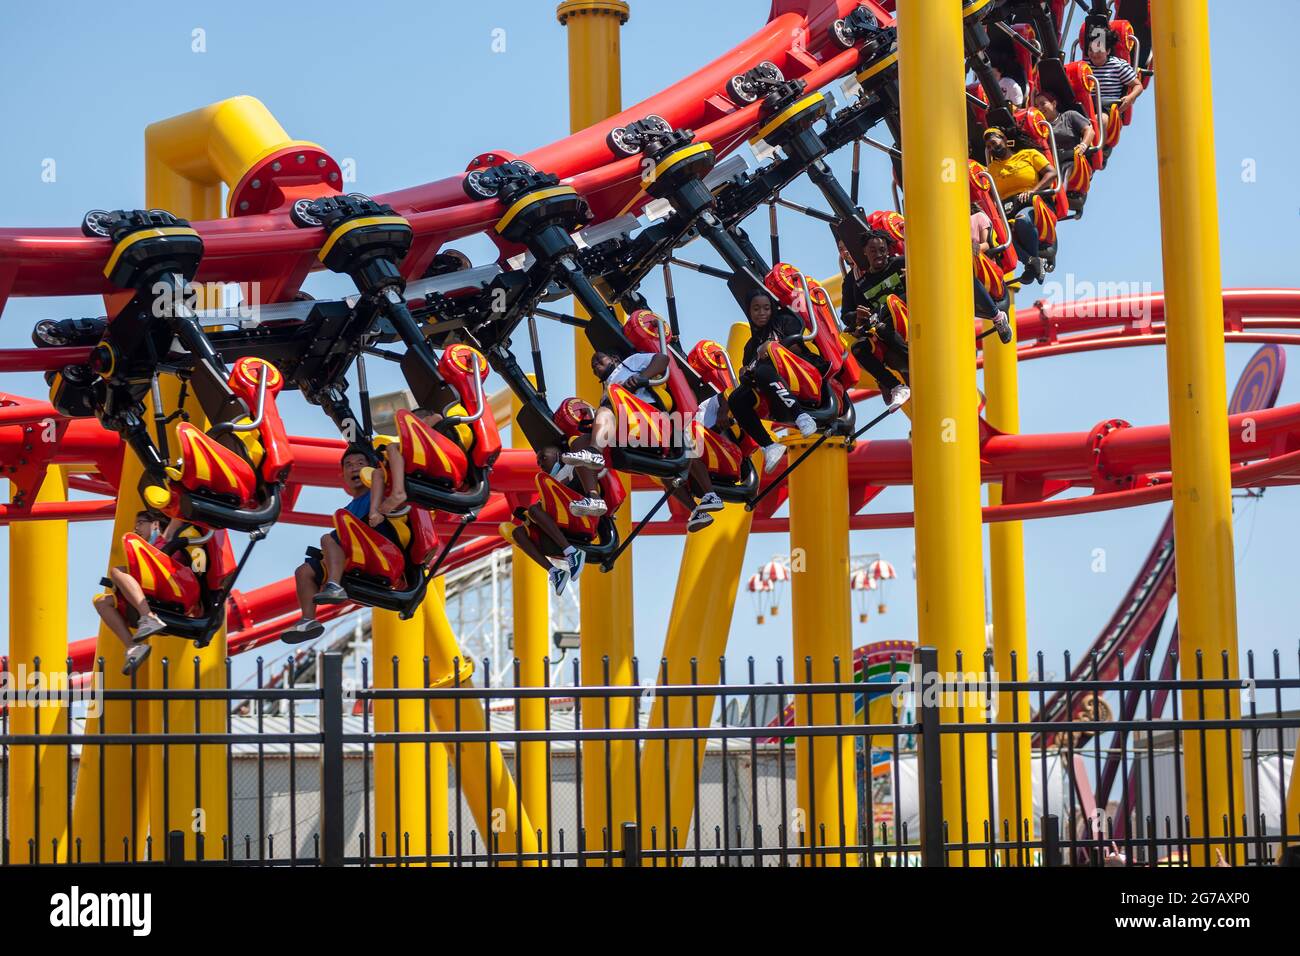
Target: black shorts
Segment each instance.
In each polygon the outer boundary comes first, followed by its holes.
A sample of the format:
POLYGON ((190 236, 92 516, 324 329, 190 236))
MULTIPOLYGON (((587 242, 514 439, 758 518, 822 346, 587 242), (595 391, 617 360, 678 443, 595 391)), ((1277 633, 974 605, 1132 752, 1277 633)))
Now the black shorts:
MULTIPOLYGON (((306 554, 304 563, 312 570, 314 579, 318 586, 324 581, 324 570, 322 557, 317 553, 318 549, 309 547, 306 554)), ((401 550, 402 546, 396 529, 389 520, 383 520, 378 527, 372 528, 401 550)), ((336 531, 332 530, 328 536, 339 542, 338 536, 336 531)))

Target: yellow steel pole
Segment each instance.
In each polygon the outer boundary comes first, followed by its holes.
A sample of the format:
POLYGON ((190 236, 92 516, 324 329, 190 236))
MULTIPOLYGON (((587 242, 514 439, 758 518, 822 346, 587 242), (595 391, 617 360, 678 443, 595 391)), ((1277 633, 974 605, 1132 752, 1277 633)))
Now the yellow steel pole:
MULTIPOLYGON (((576 132, 621 111, 621 77, 620 30, 630 14, 626 0, 565 0, 557 6, 558 21, 567 29, 571 129, 576 132)), ((590 573, 582 579, 580 618, 581 641, 580 674, 583 684, 605 684, 607 665, 610 684, 631 684, 634 649, 633 614, 633 549, 629 548, 608 574, 590 573)), ((610 846, 618 846, 622 823, 635 820, 634 768, 635 750, 630 740, 607 745, 603 742, 583 744, 584 781, 583 806, 587 848, 594 850, 606 848, 604 833, 612 830, 610 846)), ((578 395, 595 405, 600 400, 600 385, 590 373, 591 346, 584 336, 575 336, 575 377, 578 395)), ((608 727, 631 727, 635 698, 617 698, 609 700, 608 727)), ((583 710, 584 727, 606 727, 605 709, 598 703, 583 710)), ((618 533, 625 537, 631 530, 630 503, 617 518, 618 533)), ((586 313, 575 305, 575 313, 582 318, 586 313)))
MULTIPOLYGON (((66 520, 20 521, 9 526, 9 672, 15 692, 66 691, 68 538, 66 520)), ((17 863, 53 863, 68 861, 67 828, 68 787, 67 749, 47 745, 10 747, 9 826, 10 861, 17 863)), ((45 702, 35 693, 10 702, 10 733, 18 735, 68 733, 68 708, 56 702, 45 702)), ((35 502, 61 502, 67 499, 66 474, 51 466, 35 496, 35 502)), ((39 426, 34 426, 33 437, 39 440, 39 426)))
MULTIPOLYGON (((995 679, 1003 680, 1026 680, 1028 661, 1023 528, 1021 522, 994 522, 989 524, 989 546, 995 679)), ((997 735, 997 835, 1019 841, 1033 840, 1031 735, 1006 733, 997 735)), ((993 427, 1010 434, 1019 433, 1017 342, 990 344, 992 337, 984 339, 984 378, 987 422, 993 427)), ((1027 721, 1030 716, 1029 692, 997 694, 998 717, 1002 721, 1027 721)), ((1029 853, 1012 851, 1004 854, 1003 865, 1029 865, 1029 853)), ((994 507, 1002 502, 1002 485, 989 484, 989 504, 994 507)), ((1007 317, 1015 330, 1014 294, 1007 317)))
POLYGON ((1297 842, 1296 836, 1300 836, 1300 759, 1293 758, 1293 763, 1290 778, 1285 791, 1285 800, 1283 812, 1285 816, 1285 832, 1289 835, 1287 844, 1280 844, 1278 850, 1278 860, 1288 845, 1296 846, 1297 842))
MULTIPOLYGON (((816 683, 851 682, 853 678, 849 567, 847 451, 843 439, 829 439, 789 475, 789 503, 794 681, 816 683)), ((854 743, 852 736, 796 737, 797 801, 793 819, 785 822, 791 841, 812 846, 840 846, 857 841, 858 821, 854 743)), ((853 694, 818 694, 795 697, 796 726, 854 723, 853 694)), ((807 857, 805 866, 857 866, 856 855, 827 854, 807 857)), ((800 455, 811 439, 793 441, 789 455, 800 455)))
MULTIPOLYGON (((163 805, 162 748, 142 748, 137 761, 128 747, 87 748, 82 755, 74 804, 74 835, 82 841, 82 859, 98 862, 101 845, 108 859, 121 859, 123 840, 135 839, 142 857, 144 833, 151 830, 157 847, 168 829, 182 829, 187 835, 187 856, 194 855, 198 831, 204 834, 206 857, 218 854, 229 826, 226 817, 226 759, 222 747, 202 746, 197 769, 193 747, 169 747, 168 807, 163 805), (133 759, 136 776, 148 781, 144 791, 132 793, 133 759), (133 813, 139 832, 131 833, 133 813)), ((222 185, 233 188, 255 161, 275 150, 295 144, 260 102, 250 97, 235 97, 148 126, 145 132, 146 204, 191 219, 213 219, 222 216, 222 185)), ((167 687, 225 687, 226 636, 224 626, 205 649, 187 652, 159 642, 147 670, 137 674, 137 686, 160 686, 164 679, 163 656, 167 656, 167 687)), ((108 565, 125 564, 121 541, 142 506, 136 488, 143 469, 129 452, 124 457, 108 565)), ((162 701, 145 706, 118 701, 103 708, 104 730, 111 734, 162 728, 162 701)), ((223 732, 225 723, 222 701, 203 701, 196 729, 192 703, 169 704, 168 725, 170 732, 223 732)), ((97 637, 96 655, 105 659, 105 686, 115 688, 130 686, 120 673, 123 652, 117 639, 102 626, 97 637)), ((165 376, 160 383, 164 404, 173 407, 179 399, 179 381, 165 376)), ((186 405, 192 422, 207 427, 201 411, 193 399, 186 405)), ((99 717, 88 721, 87 733, 98 733, 99 717)))
MULTIPOLYGON (((461 794, 494 854, 500 854, 506 864, 511 853, 537 854, 539 847, 537 829, 530 819, 514 780, 497 743, 467 743, 445 745, 446 756, 455 768, 461 794)), ((428 660, 430 687, 472 687, 473 664, 464 658, 446 614, 443 579, 439 578, 430 587, 422 606, 425 641, 424 652, 428 660)), ((482 699, 467 698, 458 700, 441 699, 430 702, 430 718, 439 732, 484 733, 489 727, 482 699)), ((443 787, 442 815, 447 820, 446 801, 447 787, 443 787)), ((537 860, 526 860, 523 865, 538 866, 537 860)))
MULTIPOLYGON (((720 658, 725 652, 753 514, 738 504, 728 504, 706 533, 686 537, 662 658, 667 662, 667 684, 717 684, 720 679, 720 658), (692 661, 698 661, 693 675, 692 661)), ((705 742, 649 740, 643 745, 641 763, 641 794, 643 827, 657 830, 653 843, 659 847, 685 846, 694 812, 694 767, 703 765, 705 742)), ((651 728, 707 726, 712 713, 714 698, 656 697, 647 726, 651 728)), ((733 324, 728 344, 734 366, 738 367, 749 329, 746 323, 733 324)), ((662 664, 655 677, 663 684, 662 664)), ((652 838, 648 831, 642 838, 648 846, 652 838)))
MULTIPOLYGON (((909 286, 913 466, 919 644, 937 647, 941 672, 981 672, 985 646, 979 456, 976 405, 970 400, 977 387, 969 343, 974 321, 966 164, 966 123, 962 10, 958 4, 902 0, 898 4, 900 89, 909 286)), ((942 748, 943 809, 951 840, 981 841, 990 818, 985 777, 987 742, 982 736, 948 734, 942 748)), ((956 706, 941 708, 944 723, 958 720, 956 706)), ((968 859, 982 865, 984 856, 976 851, 968 859)), ((980 712, 968 704, 967 715, 980 712)))
MULTIPOLYGON (((411 743, 375 745, 374 750, 374 783, 375 829, 370 852, 408 866, 407 858, 446 854, 448 845, 447 815, 448 785, 446 753, 442 744, 411 743)), ((396 612, 375 609, 372 618, 374 672, 373 684, 376 689, 417 688, 424 686, 425 625, 420 616, 403 621, 396 612)), ((405 700, 378 700, 373 703, 375 732, 427 733, 426 708, 420 699, 405 700)))
MULTIPOLYGON (((1156 116, 1165 300, 1169 316, 1166 353, 1171 435, 1175 548, 1179 580, 1179 612, 1184 678, 1195 678, 1198 659, 1202 660, 1205 678, 1237 677, 1239 673, 1220 260, 1208 15, 1206 0, 1155 0, 1151 6, 1153 50, 1161 73, 1156 86, 1156 116)), ((1186 739, 1187 812, 1193 839, 1237 833, 1244 808, 1240 732, 1191 734, 1186 739)), ((1188 718, 1221 719, 1239 716, 1238 696, 1183 690, 1183 712, 1188 718)), ((1193 848, 1193 860, 1204 866, 1214 861, 1209 844, 1193 848)))
POLYGON ((166 202, 149 203, 190 219, 210 219, 222 216, 221 185, 233 190, 248 170, 270 153, 293 146, 319 148, 313 143, 291 139, 267 108, 254 97, 241 94, 153 124, 146 128, 146 172, 147 192, 166 202))
MULTIPOLYGON (((511 566, 514 654, 519 663, 520 686, 537 687, 547 684, 549 647, 549 598, 547 574, 516 546, 512 548, 511 566)), ((547 802, 549 773, 548 748, 544 741, 518 744, 519 757, 517 775, 524 807, 534 828, 542 833, 544 842, 549 832, 547 802)), ((517 701, 521 730, 545 730, 548 702, 541 698, 524 698, 517 701)), ((521 428, 511 425, 511 445, 516 448, 531 447, 521 428)), ((521 407, 519 400, 512 396, 511 409, 513 422, 521 407)), ((588 574, 596 574, 594 567, 588 574)))

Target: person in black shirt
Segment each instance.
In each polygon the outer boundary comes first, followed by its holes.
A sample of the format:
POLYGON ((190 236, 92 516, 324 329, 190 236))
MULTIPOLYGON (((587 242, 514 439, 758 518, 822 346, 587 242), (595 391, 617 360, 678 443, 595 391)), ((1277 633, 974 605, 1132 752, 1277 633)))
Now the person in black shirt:
POLYGON ((752 332, 744 348, 742 368, 738 372, 739 384, 727 399, 736 423, 764 449, 765 471, 775 470, 785 453, 785 447, 775 442, 757 414, 756 407, 760 395, 767 399, 769 413, 773 420, 793 423, 803 436, 811 435, 817 427, 811 416, 799 408, 798 402, 781 379, 767 354, 767 346, 774 341, 783 344, 799 357, 813 365, 823 376, 828 363, 810 350, 800 338, 805 330, 802 321, 790 311, 777 309, 775 301, 765 289, 755 288, 746 297, 746 315, 752 332))
POLYGON ((863 255, 868 267, 865 271, 858 269, 844 244, 840 243, 841 263, 845 270, 841 295, 841 317, 844 327, 856 337, 851 350, 858 363, 876 380, 885 402, 890 405, 897 397, 899 405, 906 401, 911 392, 895 371, 908 378, 908 343, 896 328, 886 301, 891 294, 906 299, 905 257, 889 254, 890 236, 875 230, 864 240, 863 255))
MULTIPOLYGON (((844 275, 841 294, 841 318, 843 326, 857 338, 851 350, 856 360, 876 381, 886 404, 904 404, 910 395, 907 339, 895 326, 887 301, 890 294, 906 301, 906 257, 889 254, 891 236, 878 230, 869 233, 864 241, 863 256, 867 264, 865 272, 857 267, 843 242, 838 243, 844 275)), ((1009 320, 977 278, 973 278, 974 311, 977 318, 992 321, 1004 343, 1010 338, 1009 320)))

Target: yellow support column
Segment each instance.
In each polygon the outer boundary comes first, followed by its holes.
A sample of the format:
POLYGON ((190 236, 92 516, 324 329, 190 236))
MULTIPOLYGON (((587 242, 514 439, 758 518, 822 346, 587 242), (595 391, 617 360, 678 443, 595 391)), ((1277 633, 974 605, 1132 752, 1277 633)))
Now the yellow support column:
MULTIPOLYGON (((519 662, 519 679, 521 686, 538 687, 547 684, 549 647, 549 595, 547 574, 516 546, 512 546, 511 562, 513 647, 515 657, 519 662)), ((517 775, 525 809, 535 829, 541 832, 545 841, 549 832, 547 801, 549 768, 546 743, 540 741, 520 744, 517 775)), ((527 698, 518 700, 520 727, 524 730, 545 730, 548 702, 541 698, 527 698)), ((515 448, 530 448, 528 439, 517 425, 511 425, 511 445, 515 448)), ((521 403, 512 395, 512 422, 518 414, 521 403)), ((599 572, 594 568, 587 573, 594 575, 599 572)))
MULTIPOLYGON (((402 744, 379 744, 374 747, 374 791, 375 825, 369 851, 378 856, 398 859, 397 865, 412 865, 405 858, 447 854, 448 844, 447 813, 448 779, 445 748, 440 744, 406 743, 402 744)), ((424 686, 425 625, 420 615, 404 621, 394 611, 373 610, 372 627, 374 672, 372 683, 376 689, 419 688, 424 686)), ((374 701, 374 725, 376 732, 424 733, 427 729, 424 703, 419 699, 398 701, 382 700, 374 701)), ((430 670, 430 680, 438 676, 430 670)))
MULTIPOLYGON (((99 861, 101 846, 107 859, 122 859, 124 841, 136 840, 138 857, 145 856, 144 836, 152 831, 155 858, 167 829, 182 829, 187 835, 187 856, 194 855, 197 832, 204 832, 206 858, 219 855, 229 826, 226 817, 226 761, 223 747, 202 747, 197 769, 193 746, 168 749, 170 807, 163 807, 162 748, 154 746, 133 753, 128 747, 89 748, 82 754, 74 808, 74 839, 80 837, 84 861, 99 861), (132 771, 145 785, 132 792, 132 771), (202 791, 195 793, 196 768, 202 791)), ((146 204, 193 220, 212 219, 222 216, 222 185, 233 189, 250 166, 273 151, 296 144, 260 102, 247 96, 231 98, 148 126, 145 132, 146 204)), ((157 643, 148 670, 137 673, 137 687, 160 686, 164 678, 162 657, 169 657, 168 687, 225 687, 226 634, 223 627, 206 649, 195 651, 170 640, 157 643)), ((125 564, 120 541, 142 506, 136 488, 143 469, 131 453, 124 455, 108 565, 125 564)), ((104 731, 114 734, 162 728, 162 702, 145 705, 120 702, 104 707, 104 731)), ((130 686, 120 675, 123 651, 115 637, 101 626, 95 653, 105 659, 105 686, 115 688, 130 686)), ((205 732, 225 731, 224 705, 219 700, 201 703, 198 725, 205 732)), ((180 734, 196 729, 192 702, 170 704, 169 731, 180 734)), ((179 399, 179 381, 167 376, 160 382, 164 405, 172 408, 179 399)), ((194 423, 207 426, 196 403, 186 403, 194 423)), ((87 722, 87 733, 98 733, 100 717, 87 722)))
MULTIPOLYGON (((1165 300, 1168 312, 1167 355, 1176 564, 1178 569, 1182 678, 1195 678, 1197 656, 1202 656, 1205 679, 1237 678, 1239 671, 1220 260, 1208 16, 1206 0, 1155 0, 1151 6, 1153 49, 1160 73, 1156 86, 1156 116, 1165 300)), ((1239 833, 1243 802, 1240 734, 1219 732, 1185 735, 1188 815, 1193 839, 1239 833)), ((1183 690, 1183 716, 1213 720, 1239 717, 1238 696, 1207 693, 1183 690)), ((1208 866, 1215 858, 1210 846, 1193 847, 1193 862, 1208 866)))
MULTIPOLYGON (((9 525, 9 670, 13 688, 20 696, 24 691, 66 692, 68 538, 66 520, 18 521, 9 525)), ((67 748, 45 745, 10 747, 9 840, 11 863, 67 863, 67 814, 69 790, 67 748)), ((59 703, 19 697, 10 707, 9 732, 16 735, 68 733, 67 708, 59 703)), ((50 467, 35 497, 35 502, 66 502, 66 476, 58 467, 50 467)))
MULTIPOLYGON (((76 779, 72 838, 74 862, 113 862, 145 858, 149 816, 149 747, 87 746, 82 748, 76 779)), ((130 451, 124 453, 107 567, 126 565, 121 539, 133 527, 135 514, 143 507, 136 489, 143 469, 130 451)), ((103 703, 99 713, 86 717, 85 735, 147 733, 154 702, 116 701, 103 703)), ((102 688, 118 690, 131 687, 131 679, 121 675, 125 652, 117 638, 102 623, 96 636, 95 661, 104 660, 102 688)), ((150 687, 150 668, 137 670, 135 683, 138 688, 150 687)), ((88 602, 95 594, 89 580, 79 582, 77 591, 88 602)), ((155 645, 154 657, 167 652, 164 645, 155 645)), ((173 388, 170 393, 173 403, 179 393, 173 388)), ((165 401, 170 380, 164 380, 165 401)), ((146 422, 152 433, 152 415, 146 422)))
MULTIPOLYGON (((1012 680, 1012 654, 1015 658, 1015 680, 1026 680, 1028 663, 1023 527, 1019 521, 990 523, 989 530, 994 662, 995 679, 1012 680)), ((1006 733, 997 735, 997 815, 998 839, 1033 840, 1031 735, 1006 733)), ((1010 434, 1019 433, 1017 341, 1003 345, 990 337, 984 339, 984 376, 987 422, 998 430, 1010 434)), ((1027 721, 1031 717, 1029 692, 1014 693, 998 693, 997 712, 999 721, 1027 721)), ((1003 854, 1002 865, 1029 865, 1032 861, 1028 852, 1009 851, 1003 854)), ((988 490, 990 507, 1002 503, 1002 485, 990 484, 988 490)), ((1014 331, 1015 324, 1014 295, 1007 315, 1014 331)))
MULTIPOLYGON (((903 0, 898 4, 900 89, 909 286, 913 464, 919 644, 938 648, 940 672, 954 672, 959 651, 964 672, 980 674, 985 649, 979 455, 976 406, 976 372, 970 354, 973 314, 968 192, 966 178, 966 122, 962 9, 957 3, 903 0)), ((946 735, 942 747, 943 809, 951 840, 981 841, 990 818, 986 774, 987 741, 981 735, 946 735)), ((941 709, 941 721, 956 722, 956 705, 941 709)), ((984 854, 973 852, 968 860, 982 865, 984 854)), ((967 719, 981 711, 968 700, 967 719)))
MULTIPOLYGON (((184 831, 186 859, 196 859, 198 834, 203 834, 203 857, 222 857, 229 830, 227 815, 227 761, 224 747, 150 746, 144 753, 148 784, 147 816, 153 859, 159 857, 168 831, 184 831)), ((216 137, 211 121, 225 115, 220 103, 152 124, 145 130, 145 204, 194 220, 221 218, 221 171, 211 164, 209 145, 216 137)), ((173 639, 155 639, 147 671, 138 682, 155 688, 184 689, 226 687, 227 634, 223 625, 206 648, 198 649, 173 639)), ((226 730, 225 705, 221 700, 201 702, 197 715, 192 701, 151 701, 146 708, 147 725, 136 729, 156 733, 222 733, 226 730)), ((180 382, 173 377, 162 377, 160 389, 165 408, 173 408, 180 399, 180 382)), ((192 422, 205 430, 209 423, 192 395, 185 405, 192 422)), ((139 467, 129 450, 124 456, 123 489, 130 489, 126 499, 135 500, 136 475, 126 484, 127 461, 135 470, 139 467)), ((175 423, 168 428, 168 448, 176 448, 175 423)), ((138 503, 124 516, 119 498, 118 518, 132 519, 138 503)), ((120 534, 114 522, 114 547, 120 547, 120 534)), ((243 132, 228 124, 237 141, 243 139, 243 132)), ((238 171, 222 167, 232 177, 238 171)))
MULTIPOLYGON (((739 504, 728 504, 706 532, 687 536, 662 655, 667 662, 667 684, 680 685, 692 683, 692 659, 697 659, 696 683, 717 684, 720 678, 720 657, 725 653, 753 514, 739 504)), ((657 849, 686 846, 694 812, 695 762, 702 770, 706 742, 649 740, 643 745, 641 758, 642 846, 651 847, 651 827, 655 830, 653 842, 657 849)), ((708 726, 715 698, 700 698, 693 707, 690 697, 655 697, 647 728, 708 726)), ((745 322, 732 325, 728 347, 737 368, 750 330, 745 322)), ((660 664, 653 675, 643 674, 664 683, 660 664)))
MULTIPOLYGON (((531 821, 498 744, 469 742, 445 747, 446 757, 457 770, 460 791, 484 838, 491 840, 491 852, 506 857, 515 853, 535 854, 539 852, 537 829, 531 821)), ((473 663, 464 658, 446 614, 443 578, 438 578, 430 587, 422 605, 424 652, 428 660, 430 687, 472 687, 473 663)), ((430 703, 430 718, 439 732, 484 733, 489 727, 482 698, 465 698, 458 703, 444 698, 430 703)), ((469 853, 468 837, 457 833, 457 839, 464 839, 463 850, 469 853)), ((537 860, 525 860, 523 866, 538 866, 537 860)), ((447 821, 446 800, 444 795, 442 814, 447 821)))
MULTIPOLYGON (((617 113, 621 108, 621 60, 619 34, 630 13, 626 0, 566 0, 557 6, 558 21, 567 28, 571 129, 576 132, 617 113)), ((581 641, 580 673, 583 684, 605 684, 605 661, 608 657, 610 684, 631 684, 634 649, 633 616, 633 549, 627 550, 612 571, 602 574, 593 569, 581 581, 580 631, 581 641)), ((606 847, 604 832, 612 831, 610 845, 618 847, 622 823, 635 820, 634 767, 635 751, 631 741, 618 741, 607 748, 604 742, 583 744, 583 792, 585 847, 595 851, 606 847)), ((591 345, 582 335, 575 336, 575 370, 578 396, 597 405, 602 388, 590 372, 591 345)), ((609 727, 631 727, 635 698, 618 698, 609 701, 609 727)), ((591 700, 582 713, 585 728, 605 727, 604 704, 591 700)), ((630 501, 616 519, 620 536, 626 536, 631 530, 630 501)), ((575 315, 586 317, 584 311, 575 305, 575 315)))
MULTIPOLYGON (((853 674, 849 575, 847 451, 843 439, 829 439, 789 476, 793 656, 790 675, 796 683, 852 682, 853 674)), ((858 840, 858 821, 854 737, 796 737, 797 802, 791 820, 785 821, 791 843, 815 846, 841 846, 858 840)), ((796 726, 854 723, 853 695, 816 694, 810 702, 804 695, 795 696, 796 726)), ((830 853, 805 857, 804 866, 857 866, 857 856, 830 853)), ((812 439, 799 439, 791 444, 789 455, 798 456, 812 439)))

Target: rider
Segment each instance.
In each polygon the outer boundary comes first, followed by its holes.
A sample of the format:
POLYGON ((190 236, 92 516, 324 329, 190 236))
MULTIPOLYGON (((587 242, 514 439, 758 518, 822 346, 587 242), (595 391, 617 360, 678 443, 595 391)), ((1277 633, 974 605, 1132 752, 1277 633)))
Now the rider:
POLYGON ((1034 220, 1033 196, 1038 195, 1049 196, 1056 189, 1057 173, 1050 161, 1036 148, 1013 150, 1015 139, 999 127, 989 127, 983 135, 990 159, 988 168, 1012 225, 1012 240, 1018 256, 1026 265, 1019 279, 1021 286, 1036 280, 1041 282, 1044 272, 1044 263, 1040 255, 1038 230, 1034 220))
MULTIPOLYGON (((661 407, 660 401, 648 385, 651 380, 663 375, 668 370, 669 356, 659 352, 639 352, 621 360, 608 353, 597 351, 592 355, 591 368, 597 378, 608 385, 615 384, 623 386, 638 398, 654 407, 661 407)), ((693 456, 689 468, 690 487, 683 483, 670 490, 670 494, 691 512, 687 522, 687 532, 697 531, 711 524, 713 520, 709 512, 720 511, 725 505, 714 490, 704 458, 693 456), (698 503, 692 491, 699 493, 698 503)), ((600 451, 616 444, 618 421, 606 398, 596 412, 592 435, 594 447, 600 451)))
MULTIPOLYGON (((584 552, 570 544, 559 526, 540 504, 536 502, 526 508, 516 508, 513 514, 517 524, 510 533, 512 540, 536 563, 546 571, 557 596, 561 594, 570 580, 578 580, 587 558, 584 552), (557 567, 550 558, 562 559, 567 565, 557 567), (529 526, 540 532, 536 540, 529 533, 529 526)), ((560 483, 587 494, 586 484, 588 480, 595 482, 595 473, 587 466, 566 464, 558 446, 547 446, 536 453, 539 468, 560 483)), ((605 502, 596 496, 601 508, 599 514, 605 514, 605 502)), ((570 504, 570 510, 578 515, 572 506, 577 502, 570 504)), ((582 514, 593 514, 589 510, 582 514)))
POLYGON ((777 309, 775 301, 765 289, 753 288, 746 297, 745 308, 751 335, 744 348, 742 368, 738 372, 739 384, 729 397, 730 410, 736 421, 763 449, 765 471, 770 472, 777 468, 786 452, 786 446, 775 442, 759 418, 756 408, 760 393, 766 398, 770 417, 776 421, 794 424, 804 438, 816 431, 816 424, 808 413, 799 409, 797 399, 791 394, 768 356, 768 344, 773 341, 784 344, 800 358, 815 366, 823 376, 829 364, 806 346, 802 339, 804 324, 793 312, 777 309))
MULTIPOLYGON (((843 274, 841 316, 844 325, 855 334, 856 340, 851 349, 853 355, 876 381, 887 404, 903 404, 910 396, 910 389, 894 373, 894 369, 909 381, 908 342, 895 327, 893 315, 887 305, 888 296, 895 295, 906 302, 906 257, 890 255, 891 236, 874 229, 864 239, 862 251, 868 269, 859 269, 842 240, 838 243, 843 274), (875 353, 872 338, 882 346, 885 362, 875 353)), ((984 285, 973 279, 974 312, 977 317, 998 323, 1007 321, 1005 313, 999 310, 984 285)), ((981 239, 975 239, 975 222, 972 217, 972 249, 982 252, 989 236, 985 231, 981 239)))
POLYGON ((1042 89, 1036 92, 1034 102, 1036 107, 1052 127, 1060 176, 1067 183, 1070 179, 1076 148, 1088 149, 1093 145, 1094 131, 1092 124, 1078 110, 1059 111, 1059 97, 1052 90, 1042 89))
MULTIPOLYGON (((121 642, 127 651, 121 674, 130 676, 149 656, 152 648, 143 641, 165 628, 165 624, 152 610, 138 581, 122 566, 113 566, 108 573, 115 590, 140 616, 134 636, 119 609, 112 591, 102 593, 94 598, 93 605, 106 626, 121 642)), ((171 519, 164 534, 160 534, 161 517, 152 511, 142 510, 135 515, 133 532, 151 544, 157 545, 174 537, 184 522, 179 519, 171 519)))
MULTIPOLYGON (((376 469, 372 477, 370 492, 371 509, 368 518, 372 526, 377 526, 378 520, 401 509, 407 501, 405 482, 405 462, 399 441, 384 435, 386 441, 383 452, 392 486, 385 498, 385 480, 382 470, 376 469)), ((443 416, 431 408, 419 407, 412 412, 420 421, 431 429, 443 420, 443 416)))
MULTIPOLYGON (((295 572, 296 591, 302 618, 282 634, 281 640, 292 645, 320 637, 325 627, 315 619, 315 605, 345 603, 348 599, 340 581, 347 561, 336 532, 332 530, 319 540, 323 559, 309 555, 295 572)), ((371 450, 364 445, 353 443, 344 450, 340 463, 344 488, 352 498, 345 508, 359 520, 367 523, 400 549, 401 545, 397 531, 382 512, 372 509, 372 493, 363 480, 362 471, 372 465, 371 450)))

